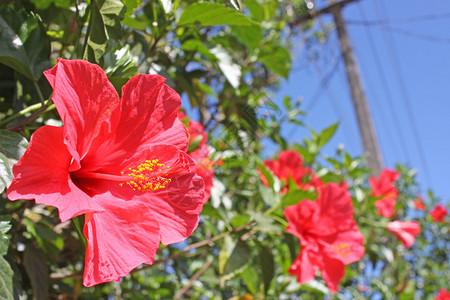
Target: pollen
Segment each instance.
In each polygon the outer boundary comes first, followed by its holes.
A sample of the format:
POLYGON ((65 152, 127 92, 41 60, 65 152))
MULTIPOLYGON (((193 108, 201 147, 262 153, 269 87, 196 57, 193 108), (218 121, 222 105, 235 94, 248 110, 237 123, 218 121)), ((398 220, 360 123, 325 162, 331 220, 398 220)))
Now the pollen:
POLYGON ((144 162, 133 168, 128 168, 128 171, 126 175, 130 177, 130 180, 120 184, 120 186, 127 185, 135 191, 149 192, 166 189, 168 185, 176 174, 186 171, 190 171, 187 159, 181 154, 179 154, 178 158, 173 165, 166 165, 157 159, 153 159, 145 160, 144 162))

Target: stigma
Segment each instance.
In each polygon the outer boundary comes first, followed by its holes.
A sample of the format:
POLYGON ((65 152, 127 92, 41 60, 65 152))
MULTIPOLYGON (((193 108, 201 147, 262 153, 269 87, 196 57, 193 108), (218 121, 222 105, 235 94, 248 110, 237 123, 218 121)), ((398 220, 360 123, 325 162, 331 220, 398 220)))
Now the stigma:
MULTIPOLYGON (((190 171, 189 162, 180 152, 177 159, 173 165, 167 165, 159 161, 159 159, 153 159, 145 160, 144 162, 133 168, 128 168, 128 172, 126 174, 129 180, 123 183, 120 183, 120 187, 126 185, 135 191, 150 192, 166 189, 174 176, 179 173, 187 171, 190 171)), ((121 172, 121 175, 125 175, 125 172, 121 172)))

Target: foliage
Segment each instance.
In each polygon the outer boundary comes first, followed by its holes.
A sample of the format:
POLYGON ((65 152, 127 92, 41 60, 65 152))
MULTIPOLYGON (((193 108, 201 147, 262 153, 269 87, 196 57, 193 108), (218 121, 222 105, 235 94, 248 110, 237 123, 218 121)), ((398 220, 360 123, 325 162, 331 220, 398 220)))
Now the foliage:
MULTIPOLYGON (((365 238, 366 253, 362 260, 349 266, 335 298, 348 297, 362 299, 377 295, 387 299, 431 298, 441 288, 447 288, 449 235, 447 223, 434 223, 428 212, 439 201, 429 191, 426 211, 416 210, 414 202, 420 190, 412 169, 399 165, 400 179, 396 184, 399 195, 392 220, 418 220, 422 233, 411 248, 406 249, 385 228, 389 220, 377 215, 368 179, 370 175, 362 157, 353 157, 342 148, 330 156, 320 152, 339 127, 335 124, 318 132, 314 131, 299 144, 292 143, 280 130, 289 123, 302 127, 304 113, 299 105, 287 97, 281 105, 270 100, 282 77, 288 77, 291 66, 290 50, 300 28, 289 28, 289 21, 308 12, 304 1, 246 0, 239 1, 105 0, 76 1, 62 0, 24 0, 0 5, 0 79, 0 187, 1 197, 0 214, 1 248, 0 267, 2 286, 1 299, 17 299, 19 295, 40 299, 63 297, 85 299, 113 298, 120 299, 162 299, 183 297, 187 299, 286 299, 295 298, 316 299, 329 292, 320 277, 302 286, 287 271, 300 250, 298 239, 286 233, 286 221, 282 209, 305 199, 315 199, 316 193, 299 189, 290 181, 288 193, 282 194, 280 180, 262 163, 262 157, 269 151, 265 144, 275 144, 279 150, 293 149, 301 154, 305 162, 323 182, 347 183, 355 209, 354 217, 365 238), (210 199, 204 207, 200 224, 192 236, 183 243, 160 247, 153 265, 140 266, 119 282, 84 288, 82 278, 85 242, 82 238, 80 220, 60 223, 55 208, 35 204, 31 201, 8 202, 4 189, 11 183, 13 165, 23 155, 32 132, 44 125, 61 125, 50 99, 51 89, 41 74, 60 58, 86 59, 102 67, 118 92, 131 76, 140 73, 157 73, 167 78, 166 83, 182 95, 182 100, 199 113, 199 119, 207 132, 213 160, 224 162, 215 166, 215 177, 210 199), (259 171, 268 180, 268 187, 262 183, 259 171)), ((311 21, 300 29, 313 37, 311 21)))

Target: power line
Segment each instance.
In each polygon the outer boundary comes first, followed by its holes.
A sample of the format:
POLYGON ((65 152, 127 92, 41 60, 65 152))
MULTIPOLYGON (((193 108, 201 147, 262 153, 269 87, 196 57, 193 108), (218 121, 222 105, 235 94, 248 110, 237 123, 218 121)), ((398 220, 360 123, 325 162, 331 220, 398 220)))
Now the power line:
MULTIPOLYGON (((381 82, 383 89, 388 101, 389 109, 388 109, 391 119, 394 123, 399 132, 398 136, 401 137, 396 141, 400 142, 401 149, 404 149, 407 158, 410 159, 410 155, 408 149, 407 144, 402 133, 402 127, 399 122, 399 119, 396 115, 396 111, 394 105, 393 106, 394 101, 388 85, 382 63, 375 43, 370 29, 366 27, 366 35, 369 42, 369 47, 373 53, 372 57, 374 58, 377 69, 378 77, 381 82)), ((394 139, 391 134, 391 130, 386 130, 392 145, 394 145, 395 150, 397 150, 397 143, 394 142, 394 139)), ((363 7, 364 6, 358 5, 359 11, 363 19, 367 18, 366 17, 363 7)), ((377 107, 378 111, 382 112, 379 106, 379 101, 374 101, 377 107)), ((384 114, 381 112, 380 117, 384 120, 384 114)), ((383 120, 383 124, 387 123, 383 120)), ((401 151, 395 151, 399 153, 401 151)))
POLYGON ((438 13, 423 15, 422 16, 408 17, 392 19, 387 19, 369 20, 371 21, 365 20, 347 20, 347 24, 361 25, 376 26, 397 23, 409 23, 425 21, 434 21, 440 19, 446 19, 450 18, 450 12, 446 12, 448 13, 438 13))
MULTIPOLYGON (((395 47, 394 41, 390 35, 383 34, 383 40, 387 48, 390 61, 393 66, 400 89, 402 97, 401 98, 406 109, 405 110, 407 114, 407 118, 410 126, 413 130, 412 134, 417 150, 419 154, 419 158, 423 167, 425 175, 430 183, 431 185, 431 178, 428 169, 423 149, 421 144, 419 141, 419 132, 416 125, 413 121, 413 114, 410 107, 406 90, 406 86, 403 79, 404 78, 402 73, 398 62, 399 58, 397 51, 395 47)), ((388 15, 382 1, 375 0, 375 11, 379 19, 380 14, 388 15), (380 9, 384 11, 380 13, 380 9)))

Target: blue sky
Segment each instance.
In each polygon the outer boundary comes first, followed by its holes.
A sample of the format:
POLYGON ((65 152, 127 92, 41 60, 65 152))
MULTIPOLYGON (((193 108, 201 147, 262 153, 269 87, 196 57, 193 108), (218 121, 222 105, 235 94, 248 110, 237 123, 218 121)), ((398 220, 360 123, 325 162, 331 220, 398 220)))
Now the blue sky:
MULTIPOLYGON (((343 11, 351 41, 356 55, 377 133, 385 165, 392 168, 397 163, 402 163, 417 169, 422 195, 429 188, 446 203, 450 198, 450 4, 449 0, 418 1, 365 0, 348 4, 343 11)), ((338 144, 344 144, 346 150, 355 155, 362 153, 362 147, 346 81, 343 62, 336 63, 340 58, 337 38, 333 32, 327 44, 313 48, 323 59, 316 62, 310 60, 305 68, 308 52, 299 45, 293 54, 295 59, 290 77, 283 83, 274 100, 279 101, 286 94, 294 99, 303 98, 302 108, 310 108, 304 122, 318 131, 337 121, 341 123, 338 132, 323 152, 332 156, 338 144), (331 73, 328 83, 323 85, 323 77, 331 73)), ((282 132, 292 137, 291 142, 299 142, 309 133, 305 130, 294 130, 287 125, 282 132)), ((324 24, 331 21, 330 17, 322 18, 324 24)))

